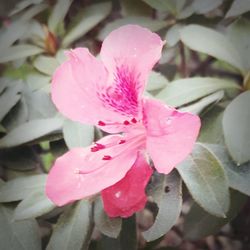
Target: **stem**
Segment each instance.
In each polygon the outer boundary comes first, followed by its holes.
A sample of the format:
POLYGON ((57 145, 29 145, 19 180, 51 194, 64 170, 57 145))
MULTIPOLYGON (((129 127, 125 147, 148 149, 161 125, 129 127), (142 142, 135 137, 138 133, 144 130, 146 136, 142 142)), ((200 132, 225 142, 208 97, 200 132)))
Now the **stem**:
POLYGON ((126 219, 123 219, 122 224, 122 228, 121 232, 120 237, 121 250, 137 250, 137 239, 136 220, 136 216, 134 213, 134 215, 126 219))

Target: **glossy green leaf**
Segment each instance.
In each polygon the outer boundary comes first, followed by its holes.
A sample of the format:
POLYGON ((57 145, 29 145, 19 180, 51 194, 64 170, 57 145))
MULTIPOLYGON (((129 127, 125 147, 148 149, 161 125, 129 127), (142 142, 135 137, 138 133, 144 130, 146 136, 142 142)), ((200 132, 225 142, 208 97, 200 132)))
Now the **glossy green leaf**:
POLYGON ((153 71, 152 71, 149 76, 148 81, 146 87, 147 92, 148 91, 151 91, 158 90, 164 87, 168 84, 168 81, 165 76, 164 77, 161 73, 153 71))
POLYGON ((232 160, 228 154, 226 148, 220 145, 212 144, 206 144, 206 145, 216 156, 220 161, 225 170, 226 173, 228 177, 230 187, 243 193, 249 196, 250 196, 250 184, 249 186, 250 180, 250 162, 244 164, 240 166, 237 166, 232 160))
POLYGON ((13 210, 10 206, 0 205, 0 234, 1 250, 41 250, 41 241, 39 233, 39 228, 37 222, 33 219, 22 221, 13 221, 13 210))
POLYGON ((247 199, 247 197, 235 191, 231 191, 231 205, 229 210, 227 214, 227 218, 219 218, 211 215, 206 212, 200 207, 196 204, 193 204, 190 211, 185 218, 184 223, 184 237, 187 239, 196 240, 200 239, 209 235, 216 234, 220 229, 223 226, 233 219, 239 212, 242 207, 245 203, 247 199))
POLYGON ((244 65, 238 51, 228 38, 223 34, 215 30, 198 25, 189 25, 184 28, 180 30, 180 36, 183 43, 193 50, 207 54, 216 58, 224 61, 230 64, 236 68, 242 71, 244 70, 244 65))
POLYGON ((58 61, 53 57, 45 56, 40 56, 38 57, 37 57, 33 64, 36 69, 41 72, 47 75, 51 75, 53 74, 55 70, 59 65, 58 61))
POLYGON ((157 216, 156 216, 154 224, 147 231, 143 232, 143 236, 147 241, 151 241, 155 240, 159 238, 168 232, 176 222, 179 217, 181 211, 182 201, 182 190, 181 179, 177 172, 171 172, 170 174, 165 176, 161 175, 161 181, 157 183, 154 191, 153 197, 159 209, 157 216), (166 193, 166 186, 169 189, 166 193))
POLYGON ((250 160, 250 131, 249 127, 250 121, 250 90, 243 93, 236 98, 229 104, 225 110, 223 118, 223 128, 225 139, 226 145, 232 157, 237 164, 242 164, 250 160))
POLYGON ((101 233, 107 236, 112 238, 116 238, 119 236, 121 229, 122 222, 121 218, 117 217, 117 218, 109 218, 103 209, 103 204, 101 198, 98 198, 95 203, 94 210, 94 221, 96 226, 101 233))
POLYGON ((90 239, 93 225, 92 224, 92 208, 88 201, 83 200, 75 204, 67 209, 60 217, 54 229, 48 245, 46 250, 52 250, 57 249, 64 250, 73 249, 75 250, 88 249, 87 245, 90 239))
POLYGON ((169 105, 176 107, 189 103, 205 96, 223 89, 237 89, 240 87, 232 81, 217 78, 205 77, 195 77, 193 78, 180 79, 169 83, 156 97, 157 98, 164 101, 169 105))
POLYGON ((194 199, 203 209, 212 214, 219 217, 225 217, 227 212, 229 208, 229 199, 228 180, 225 172, 221 164, 211 151, 209 151, 207 147, 204 146, 204 144, 197 143, 194 148, 191 155, 188 156, 186 160, 177 166, 177 169, 179 172, 189 191, 194 199))
POLYGON ((15 86, 8 87, 0 96, 0 121, 4 118, 9 111, 13 108, 20 99, 21 97, 20 93, 22 88, 22 86, 21 82, 15 82, 17 83, 13 85, 15 86))
POLYGON ((140 16, 131 16, 129 17, 121 18, 109 23, 99 32, 98 37, 99 40, 103 41, 107 36, 110 32, 124 25, 131 24, 136 24, 149 29, 152 31, 157 31, 167 26, 167 23, 164 21, 157 20, 153 20, 152 18, 140 16))
POLYGON ((49 16, 48 23, 48 27, 51 32, 56 33, 58 26, 63 22, 66 15, 72 2, 72 0, 57 0, 57 1, 54 7, 53 8, 51 15, 49 16))
POLYGON ((64 139, 68 148, 80 147, 84 147, 88 146, 93 142, 94 138, 94 127, 91 125, 83 124, 69 120, 65 120, 64 124, 63 125, 63 133, 64 139))
POLYGON ((43 49, 33 45, 23 44, 21 45, 14 45, 0 52, 0 63, 4 63, 6 62, 13 61, 31 56, 33 56, 39 54, 43 52, 43 49))
POLYGON ((231 17, 238 16, 249 11, 250 11, 250 1, 246 0, 234 0, 234 1, 231 6, 227 13, 226 14, 226 18, 231 17))
POLYGON ((45 193, 45 188, 41 189, 42 190, 32 192, 32 193, 19 203, 15 210, 14 217, 15 220, 20 220, 32 218, 35 218, 47 213, 54 209, 56 207, 54 203, 48 199, 45 193))
POLYGON ((70 44, 84 35, 93 28, 101 21, 108 16, 110 12, 112 7, 110 2, 103 2, 105 3, 100 3, 88 6, 81 12, 76 16, 75 20, 72 24, 71 27, 65 36, 62 42, 62 46, 67 48, 70 44))
POLYGON ((0 148, 5 148, 17 146, 28 142, 31 142, 44 136, 47 135, 58 132, 62 129, 62 124, 63 122, 61 118, 55 117, 56 118, 38 119, 29 121, 17 127, 10 131, 7 135, 0 139, 0 148))
POLYGON ((5 183, 0 189, 0 202, 10 202, 15 201, 22 200, 29 196, 30 195, 35 191, 44 190, 45 186, 45 183, 47 175, 43 174, 38 175, 28 176, 16 178, 5 183))

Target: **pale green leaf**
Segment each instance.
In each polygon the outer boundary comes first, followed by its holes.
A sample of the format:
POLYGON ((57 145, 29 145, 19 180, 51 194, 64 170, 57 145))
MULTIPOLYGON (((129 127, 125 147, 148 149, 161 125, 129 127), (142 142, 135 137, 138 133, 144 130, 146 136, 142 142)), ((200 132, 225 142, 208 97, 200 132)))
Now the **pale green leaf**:
POLYGON ((37 191, 33 191, 32 193, 19 203, 15 210, 14 217, 15 220, 20 220, 38 217, 49 212, 55 208, 55 204, 50 201, 47 197, 45 193, 45 187, 42 189, 37 191))
POLYGON ((225 170, 226 173, 228 177, 230 187, 243 193, 249 196, 250 196, 250 184, 249 186, 250 180, 250 162, 244 164, 240 166, 237 166, 231 159, 228 154, 227 150, 223 146, 214 144, 206 144, 206 145, 216 156, 220 161, 225 170))
POLYGON ((145 2, 153 8, 160 11, 169 11, 173 13, 177 12, 176 11, 176 4, 175 0, 142 0, 145 2))
POLYGON ((194 114, 198 114, 202 112, 206 107, 210 105, 220 101, 224 96, 224 91, 219 91, 203 98, 197 102, 195 103, 180 109, 182 111, 186 112, 190 112, 194 114))
POLYGON ((46 250, 53 250, 57 249, 64 250, 73 249, 75 250, 88 249, 87 244, 90 239, 91 235, 92 227, 92 210, 91 206, 88 202, 83 200, 75 204, 67 209, 60 217, 54 229, 48 245, 46 250), (85 244, 85 248, 83 247, 85 244))
POLYGON ((185 218, 184 223, 184 237, 188 239, 195 240, 200 239, 209 235, 216 234, 220 229, 223 226, 233 219, 239 212, 242 207, 245 203, 247 199, 247 197, 235 191, 231 191, 231 205, 229 210, 227 214, 227 218, 219 218, 211 215, 206 212, 200 207, 196 204, 193 204, 190 211, 185 218))
POLYGON ((226 145, 232 157, 237 164, 242 164, 250 160, 250 131, 249 127, 250 121, 250 90, 243 93, 236 98, 229 104, 225 110, 223 118, 223 128, 226 145))
POLYGON ((159 72, 151 71, 150 76, 149 74, 148 82, 146 86, 146 90, 148 91, 152 91, 160 89, 164 87, 168 84, 168 81, 165 76, 164 76, 160 73, 159 72))
POLYGON ((52 75, 55 71, 55 69, 59 66, 59 62, 53 57, 45 56, 40 56, 38 57, 37 57, 33 64, 36 69, 41 72, 47 75, 52 75))
POLYGON ((121 0, 121 2, 122 14, 125 16, 137 16, 139 15, 144 16, 148 16, 152 15, 152 9, 147 4, 140 0, 121 0))
POLYGON ((5 49, 4 50, 0 52, 0 63, 4 63, 6 62, 13 61, 31 56, 33 56, 39 54, 43 52, 43 49, 33 45, 23 44, 21 45, 14 45, 5 49))
POLYGON ((21 97, 20 93, 22 88, 21 82, 17 82, 14 86, 8 87, 0 96, 0 121, 4 118, 7 113, 11 110, 20 99, 21 97))
POLYGON ((10 206, 0 205, 0 234, 1 250, 41 250, 41 239, 39 233, 39 228, 37 222, 33 219, 26 220, 22 221, 16 221, 18 222, 13 221, 13 210, 10 206))
POLYGON ((72 2, 72 0, 57 0, 57 1, 54 7, 53 8, 51 15, 49 16, 48 23, 48 27, 51 32, 56 33, 57 30, 59 25, 63 22, 66 15, 72 2))
POLYGON ((149 29, 152 31, 157 31, 167 26, 167 25, 166 21, 154 20, 152 18, 140 16, 131 16, 129 17, 121 18, 109 23, 99 32, 98 37, 99 40, 103 41, 107 36, 110 32, 124 25, 131 24, 136 24, 149 29))
POLYGON ((224 61, 230 64, 235 67, 241 71, 245 70, 244 69, 244 65, 238 51, 228 38, 223 34, 215 30, 198 25, 188 25, 179 31, 182 42, 186 45, 193 50, 207 54, 216 58, 224 61))
POLYGON ((63 125, 63 133, 64 139, 68 148, 80 147, 84 147, 88 146, 93 142, 94 138, 94 127, 91 125, 83 124, 69 120, 65 120, 64 124, 63 125))
POLYGON ((182 190, 181 179, 177 172, 172 172, 165 176, 161 175, 161 181, 156 184, 157 186, 154 191, 153 197, 159 209, 154 224, 147 231, 143 232, 143 236, 147 241, 151 241, 155 240, 159 238, 168 232, 176 222, 179 216, 181 211, 182 201, 182 190), (168 189, 167 192, 165 191, 167 186, 168 189))
POLYGON ((96 226, 101 233, 107 236, 112 238, 116 238, 118 237, 121 230, 122 221, 121 218, 117 217, 118 218, 110 218, 105 212, 103 206, 102 199, 100 198, 98 198, 95 203, 94 210, 94 221, 96 226))
POLYGON ((24 199, 34 192, 39 190, 43 190, 45 187, 45 183, 47 175, 43 174, 38 175, 28 176, 16 178, 12 180, 5 183, 0 189, 0 202, 9 202, 16 201, 24 199))
POLYGON ((100 3, 88 6, 83 11, 78 14, 74 23, 65 36, 62 42, 62 46, 67 48, 70 44, 84 35, 93 28, 100 22, 108 16, 110 12, 112 7, 110 2, 103 2, 105 3, 100 3))
POLYGON ((231 6, 227 13, 226 14, 226 18, 231 17, 238 16, 249 11, 250 11, 250 1, 248 0, 234 0, 234 1, 231 6))
POLYGON ((177 166, 177 169, 179 172, 189 191, 194 199, 203 209, 212 214, 219 217, 225 217, 227 212, 229 208, 229 197, 228 182, 226 174, 221 164, 215 156, 202 144, 197 143, 194 148, 191 155, 188 156, 186 160, 177 166))
POLYGON ((17 127, 10 131, 7 135, 0 139, 0 148, 6 148, 20 145, 34 140, 49 134, 55 133, 61 130, 62 128, 62 119, 60 118, 54 117, 56 118, 38 119, 29 121, 17 127))
POLYGON ((46 3, 39 3, 41 4, 37 4, 31 7, 24 11, 23 12, 20 16, 19 19, 20 20, 30 21, 32 18, 43 11, 48 8, 48 4, 46 3))
POLYGON ((192 78, 180 79, 169 83, 156 97, 157 98, 164 101, 169 105, 176 107, 189 103, 210 94, 219 91, 217 90, 230 89, 239 89, 239 86, 235 83, 228 80, 221 79, 217 78, 205 77, 196 77, 192 78))
POLYGON ((220 6, 223 2, 223 0, 194 0, 192 4, 193 7, 195 12, 199 14, 204 14, 209 12, 220 6))

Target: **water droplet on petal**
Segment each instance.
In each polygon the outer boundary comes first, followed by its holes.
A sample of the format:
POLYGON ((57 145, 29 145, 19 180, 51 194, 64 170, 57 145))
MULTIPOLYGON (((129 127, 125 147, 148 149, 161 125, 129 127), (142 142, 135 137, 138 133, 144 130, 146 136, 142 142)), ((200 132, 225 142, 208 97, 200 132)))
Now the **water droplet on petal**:
POLYGON ((115 193, 115 197, 118 198, 121 196, 121 191, 119 191, 115 193))

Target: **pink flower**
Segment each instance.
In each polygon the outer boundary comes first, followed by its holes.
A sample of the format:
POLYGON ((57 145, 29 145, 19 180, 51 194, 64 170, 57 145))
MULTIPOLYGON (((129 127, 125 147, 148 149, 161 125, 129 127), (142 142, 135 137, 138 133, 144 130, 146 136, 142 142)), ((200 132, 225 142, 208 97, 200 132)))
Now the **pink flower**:
POLYGON ((113 133, 123 132, 122 134, 110 135, 103 138, 87 148, 74 148, 61 157, 57 159, 48 176, 46 188, 47 196, 56 204, 61 206, 76 200, 82 199, 101 192, 105 210, 111 217, 119 216, 126 217, 143 208, 146 202, 145 188, 152 174, 152 170, 147 161, 148 156, 151 158, 158 172, 167 174, 190 153, 199 131, 200 125, 200 120, 198 116, 188 113, 180 112, 163 104, 160 101, 144 98, 142 96, 148 76, 155 63, 159 60, 164 43, 157 34, 153 33, 146 29, 135 25, 126 25, 110 33, 103 43, 100 54, 101 61, 92 56, 86 48, 78 48, 68 52, 68 60, 61 65, 55 72, 52 83, 52 98, 59 111, 72 120, 95 125, 106 132, 113 133))

